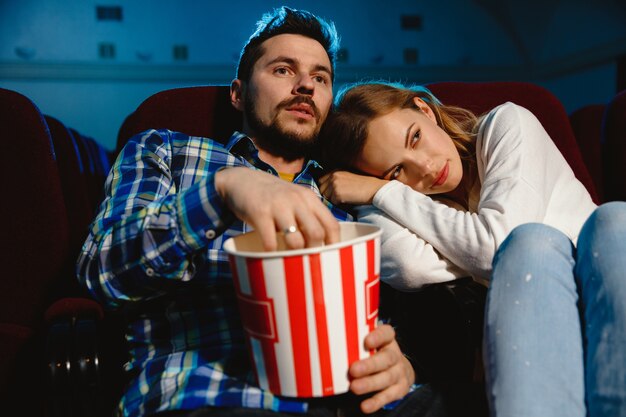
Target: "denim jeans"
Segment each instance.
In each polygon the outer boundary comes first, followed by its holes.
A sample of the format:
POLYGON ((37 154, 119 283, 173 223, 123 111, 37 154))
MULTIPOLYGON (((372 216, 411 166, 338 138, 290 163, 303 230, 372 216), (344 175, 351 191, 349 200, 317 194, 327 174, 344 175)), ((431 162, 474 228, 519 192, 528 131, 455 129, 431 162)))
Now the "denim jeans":
POLYGON ((612 202, 599 207, 584 224, 576 246, 560 231, 542 224, 526 224, 514 229, 498 250, 494 259, 492 280, 488 294, 485 318, 484 355, 487 377, 487 394, 492 416, 545 417, 626 416, 626 202, 612 202))

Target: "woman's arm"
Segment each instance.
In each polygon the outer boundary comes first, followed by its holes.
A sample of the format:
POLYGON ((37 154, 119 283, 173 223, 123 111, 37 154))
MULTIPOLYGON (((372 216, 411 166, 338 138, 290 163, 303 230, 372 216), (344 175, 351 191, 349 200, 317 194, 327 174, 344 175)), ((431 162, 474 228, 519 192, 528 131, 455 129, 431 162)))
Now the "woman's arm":
POLYGON ((470 274, 455 265, 435 250, 433 246, 374 206, 359 206, 357 210, 359 221, 375 224, 383 230, 381 241, 381 251, 383 255, 381 261, 381 278, 395 288, 409 291, 414 290, 426 284, 430 284, 450 281, 470 274))

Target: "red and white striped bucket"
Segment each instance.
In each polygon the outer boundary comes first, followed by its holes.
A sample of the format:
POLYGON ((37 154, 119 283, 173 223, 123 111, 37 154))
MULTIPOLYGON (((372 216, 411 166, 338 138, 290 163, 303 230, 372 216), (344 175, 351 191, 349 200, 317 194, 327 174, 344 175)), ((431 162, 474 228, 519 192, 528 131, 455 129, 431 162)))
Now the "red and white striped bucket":
POLYGON ((253 231, 225 241, 224 248, 229 254, 240 312, 259 386, 278 395, 296 397, 319 397, 343 393, 349 390, 348 369, 353 362, 370 356, 373 352, 364 349, 364 337, 375 328, 378 316, 381 230, 375 226, 362 223, 342 222, 341 226, 341 240, 337 244, 299 250, 281 250, 274 252, 263 252, 259 236, 253 231))

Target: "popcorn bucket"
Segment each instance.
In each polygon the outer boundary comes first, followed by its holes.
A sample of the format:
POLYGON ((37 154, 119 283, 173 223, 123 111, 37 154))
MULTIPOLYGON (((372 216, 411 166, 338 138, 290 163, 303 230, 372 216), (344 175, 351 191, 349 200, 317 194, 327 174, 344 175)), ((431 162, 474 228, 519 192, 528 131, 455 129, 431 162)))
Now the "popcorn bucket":
POLYGON ((259 386, 277 395, 295 397, 321 397, 347 392, 349 388, 348 369, 353 362, 370 356, 374 352, 364 349, 364 337, 375 328, 378 316, 380 255, 380 229, 374 225, 352 222, 342 222, 340 243, 298 250, 287 250, 279 234, 279 251, 263 252, 260 237, 254 232, 246 233, 225 241, 224 249, 229 255, 242 323, 245 330, 249 351, 259 386))

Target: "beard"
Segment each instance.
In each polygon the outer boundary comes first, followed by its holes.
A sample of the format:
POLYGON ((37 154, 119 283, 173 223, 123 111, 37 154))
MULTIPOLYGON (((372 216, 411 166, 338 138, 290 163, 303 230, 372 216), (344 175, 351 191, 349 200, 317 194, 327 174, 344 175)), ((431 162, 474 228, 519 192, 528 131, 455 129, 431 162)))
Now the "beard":
POLYGON ((320 129, 320 122, 321 116, 315 104, 311 98, 307 96, 297 96, 293 98, 282 101, 276 108, 276 116, 272 119, 270 123, 264 123, 258 115, 254 106, 255 99, 248 95, 244 101, 244 112, 249 126, 254 133, 256 145, 266 151, 274 155, 279 156, 288 161, 292 161, 299 158, 310 156, 315 147, 320 129), (313 111, 316 122, 316 128, 309 133, 292 131, 288 131, 278 118, 281 110, 301 103, 305 103, 309 105, 313 111))

